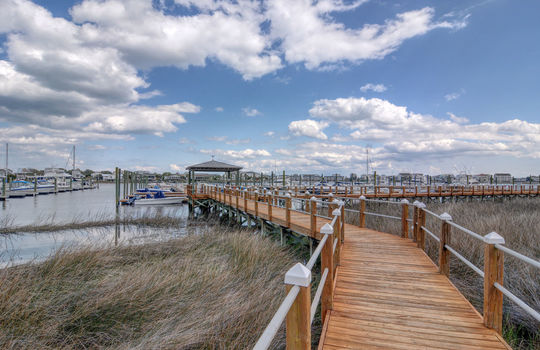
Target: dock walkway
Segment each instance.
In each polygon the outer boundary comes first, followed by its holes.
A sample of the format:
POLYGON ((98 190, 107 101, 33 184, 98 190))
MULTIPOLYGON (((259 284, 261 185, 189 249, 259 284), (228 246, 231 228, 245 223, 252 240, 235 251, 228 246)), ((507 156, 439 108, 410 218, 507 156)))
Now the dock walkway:
MULTIPOLYGON (((345 224, 340 264, 337 268, 334 287, 333 307, 327 315, 319 343, 319 349, 511 349, 497 332, 484 326, 482 317, 449 280, 445 275, 439 273, 438 269, 428 256, 410 240, 393 235, 351 225, 345 224)), ((232 195, 219 195, 211 192, 208 197, 254 216, 291 229, 296 232, 318 239, 321 226, 331 221, 318 216, 316 234, 310 227, 310 215, 294 210, 289 210, 290 219, 285 208, 273 206, 269 212, 268 204, 232 195)))

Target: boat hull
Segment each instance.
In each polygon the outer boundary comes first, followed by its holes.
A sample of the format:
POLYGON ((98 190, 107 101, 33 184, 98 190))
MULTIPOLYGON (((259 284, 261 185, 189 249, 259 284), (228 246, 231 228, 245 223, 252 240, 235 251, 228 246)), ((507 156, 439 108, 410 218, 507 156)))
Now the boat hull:
POLYGON ((180 204, 186 201, 186 197, 166 197, 168 198, 147 199, 138 199, 134 201, 135 206, 136 205, 165 205, 180 204))

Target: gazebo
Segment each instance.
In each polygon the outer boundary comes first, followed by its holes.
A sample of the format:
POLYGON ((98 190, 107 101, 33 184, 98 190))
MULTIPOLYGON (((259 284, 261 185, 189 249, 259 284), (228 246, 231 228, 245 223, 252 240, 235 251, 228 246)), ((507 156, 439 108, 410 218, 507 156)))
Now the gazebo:
POLYGON ((239 173, 242 167, 229 164, 212 159, 211 161, 185 167, 189 171, 188 176, 188 183, 191 184, 195 181, 195 172, 222 172, 227 174, 227 181, 229 184, 231 177, 231 172, 235 172, 236 176, 236 182, 238 183, 240 178, 239 173))

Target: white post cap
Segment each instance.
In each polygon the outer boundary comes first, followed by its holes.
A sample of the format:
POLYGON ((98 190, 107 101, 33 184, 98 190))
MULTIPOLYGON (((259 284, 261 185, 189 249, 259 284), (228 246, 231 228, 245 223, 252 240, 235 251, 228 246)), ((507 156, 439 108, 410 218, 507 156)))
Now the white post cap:
POLYGON ((339 216, 341 215, 341 211, 339 209, 335 209, 332 211, 332 215, 335 216, 339 216))
POLYGON ((427 205, 421 202, 419 202, 417 206, 419 208, 425 208, 426 206, 427 205))
POLYGON ((332 226, 330 224, 326 223, 327 224, 323 225, 320 231, 321 234, 333 234, 334 230, 332 226))
POLYGON ((311 193, 309 191, 305 191, 305 194, 308 195, 311 193))
POLYGON ((421 203, 417 200, 416 199, 413 203, 414 206, 418 206, 419 203, 421 203))
POLYGON ((290 193, 286 193, 284 196, 287 198, 291 198, 291 194, 290 193))
POLYGON ((300 263, 296 263, 291 269, 289 269, 285 275, 285 281, 284 279, 285 284, 293 285, 297 285, 303 287, 308 287, 311 282, 311 271, 304 266, 304 265, 300 263))
POLYGON ((490 244, 505 244, 505 239, 497 233, 496 232, 492 232, 486 235, 485 235, 483 239, 485 243, 490 244))
POLYGON ((362 195, 358 198, 361 200, 365 200, 367 198, 363 195, 362 195))
POLYGON ((333 193, 329 193, 328 196, 328 197, 332 198, 333 197, 333 193))
POLYGON ((255 190, 254 193, 257 194, 259 193, 258 190, 255 190))
POLYGON ((313 196, 309 199, 312 201, 317 201, 317 198, 314 196, 313 196))
POLYGON ((402 199, 400 202, 403 204, 407 204, 410 202, 406 199, 402 199))
POLYGON ((444 213, 440 215, 440 219, 444 220, 445 221, 452 221, 452 219, 451 215, 445 212, 444 213))

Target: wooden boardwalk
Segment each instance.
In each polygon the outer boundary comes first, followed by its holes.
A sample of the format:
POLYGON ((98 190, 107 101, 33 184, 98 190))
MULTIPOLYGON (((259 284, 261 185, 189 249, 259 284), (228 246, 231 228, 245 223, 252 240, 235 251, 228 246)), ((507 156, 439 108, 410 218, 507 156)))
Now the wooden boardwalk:
POLYGON ((345 225, 345 243, 342 250, 341 265, 338 269, 332 310, 320 343, 319 349, 509 349, 506 344, 495 331, 484 327, 482 317, 451 283, 446 276, 439 274, 438 270, 427 255, 412 242, 394 235, 361 228, 351 225, 345 225))
MULTIPOLYGON (((427 255, 410 240, 393 235, 346 224, 344 241, 341 254, 341 263, 337 268, 334 291, 333 307, 325 321, 318 348, 333 350, 341 349, 511 349, 497 332, 484 326, 482 317, 445 276, 439 273, 436 266, 427 255)), ((290 210, 290 224, 287 223, 286 210, 273 206, 269 212, 268 204, 259 202, 256 209, 254 201, 227 195, 220 202, 276 224, 287 227, 296 232, 319 238, 311 233, 309 214, 290 210)), ((317 217, 317 232, 329 220, 317 217)))

